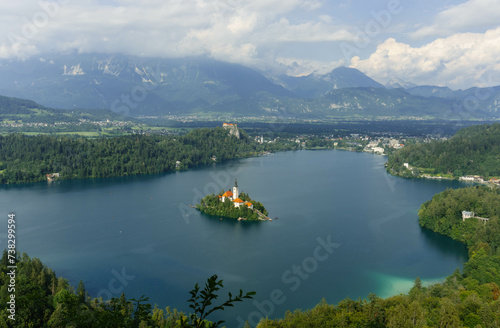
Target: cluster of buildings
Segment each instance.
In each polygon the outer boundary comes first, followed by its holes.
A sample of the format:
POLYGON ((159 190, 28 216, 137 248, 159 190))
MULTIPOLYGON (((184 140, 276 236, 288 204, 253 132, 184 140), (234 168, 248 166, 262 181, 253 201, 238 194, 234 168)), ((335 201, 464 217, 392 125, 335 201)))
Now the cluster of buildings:
POLYGON ((401 140, 389 138, 380 138, 382 139, 378 139, 370 140, 363 150, 363 151, 368 152, 384 155, 385 149, 385 147, 388 147, 396 149, 400 149, 404 147, 404 144, 399 141, 401 140))
POLYGON ((468 176, 463 176, 458 179, 461 181, 465 181, 474 182, 483 183, 485 182, 483 177, 482 176, 474 175, 466 175, 468 176))
POLYGON ((379 147, 380 142, 377 140, 375 141, 370 141, 365 147, 363 150, 363 151, 368 152, 370 152, 378 154, 383 155, 385 150, 383 147, 379 147))
POLYGON ((223 202, 227 199, 228 199, 233 202, 234 206, 238 208, 241 206, 245 206, 250 209, 253 209, 253 204, 249 202, 242 201, 239 197, 239 189, 237 184, 237 180, 235 178, 235 184, 231 192, 231 190, 226 191, 223 195, 219 195, 219 199, 223 202))
POLYGON ((498 186, 500 186, 500 179, 494 178, 489 179, 491 180, 484 179, 484 177, 483 176, 475 175, 467 175, 459 178, 460 181, 474 182, 479 183, 489 183, 498 186))

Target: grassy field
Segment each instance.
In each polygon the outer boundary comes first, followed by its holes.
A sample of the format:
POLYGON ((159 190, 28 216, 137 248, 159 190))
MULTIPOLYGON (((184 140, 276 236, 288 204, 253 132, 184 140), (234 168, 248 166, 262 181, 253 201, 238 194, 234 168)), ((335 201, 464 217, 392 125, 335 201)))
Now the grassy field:
POLYGON ((83 132, 59 132, 55 134, 60 135, 77 135, 87 137, 98 137, 102 135, 103 135, 103 133, 97 132, 87 132, 81 131, 83 132))

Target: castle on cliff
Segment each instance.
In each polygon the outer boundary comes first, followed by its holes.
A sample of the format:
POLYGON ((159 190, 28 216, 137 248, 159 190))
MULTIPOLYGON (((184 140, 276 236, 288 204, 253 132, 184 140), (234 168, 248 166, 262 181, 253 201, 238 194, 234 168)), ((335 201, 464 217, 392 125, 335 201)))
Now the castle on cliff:
POLYGON ((229 135, 233 135, 235 136, 239 139, 240 138, 240 134, 238 129, 237 124, 229 123, 223 123, 223 128, 227 130, 229 130, 229 135))

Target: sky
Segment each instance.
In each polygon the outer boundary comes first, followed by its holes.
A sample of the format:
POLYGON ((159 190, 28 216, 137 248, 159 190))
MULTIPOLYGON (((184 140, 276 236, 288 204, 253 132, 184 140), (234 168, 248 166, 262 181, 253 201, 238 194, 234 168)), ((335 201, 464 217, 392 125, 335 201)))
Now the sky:
POLYGON ((500 0, 439 1, 421 0, 265 0, 64 0, 17 1, 0 0, 0 60, 19 60, 56 53, 118 53, 139 56, 165 58, 191 56, 207 56, 219 60, 241 64, 270 73, 291 75, 324 74, 339 66, 354 67, 383 84, 395 78, 421 85, 449 86, 454 89, 500 85, 500 0))

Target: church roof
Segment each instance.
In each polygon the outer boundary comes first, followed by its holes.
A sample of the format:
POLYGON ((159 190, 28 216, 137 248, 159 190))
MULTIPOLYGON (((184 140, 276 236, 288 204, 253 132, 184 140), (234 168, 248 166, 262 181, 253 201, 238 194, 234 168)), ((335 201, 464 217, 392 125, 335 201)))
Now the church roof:
POLYGON ((237 198, 232 202, 239 203, 244 203, 244 201, 239 198, 237 198))
POLYGON ((221 196, 226 197, 232 197, 233 195, 233 193, 229 190, 227 191, 221 196))

